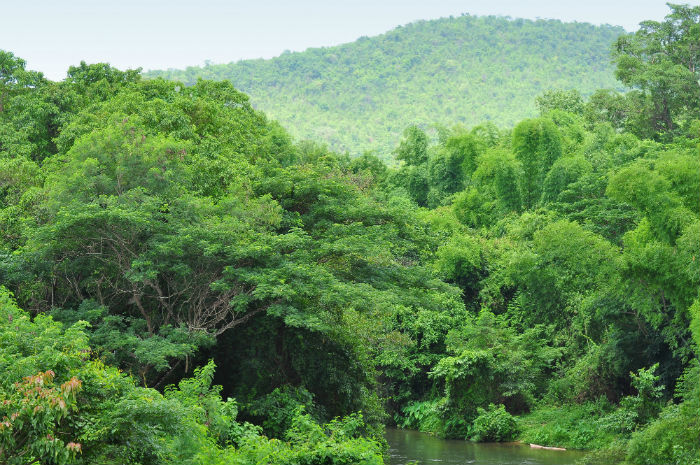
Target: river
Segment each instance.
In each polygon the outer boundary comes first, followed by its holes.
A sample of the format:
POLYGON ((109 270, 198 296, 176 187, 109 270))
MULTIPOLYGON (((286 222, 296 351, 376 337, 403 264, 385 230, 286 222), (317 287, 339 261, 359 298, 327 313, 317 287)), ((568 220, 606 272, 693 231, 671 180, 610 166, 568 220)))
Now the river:
POLYGON ((575 465, 576 460, 581 458, 583 454, 577 451, 556 451, 533 449, 526 445, 511 443, 476 443, 460 440, 443 440, 427 434, 414 431, 395 429, 386 429, 386 439, 389 445, 390 460, 387 465, 406 465, 416 460, 419 465, 569 465, 575 465))

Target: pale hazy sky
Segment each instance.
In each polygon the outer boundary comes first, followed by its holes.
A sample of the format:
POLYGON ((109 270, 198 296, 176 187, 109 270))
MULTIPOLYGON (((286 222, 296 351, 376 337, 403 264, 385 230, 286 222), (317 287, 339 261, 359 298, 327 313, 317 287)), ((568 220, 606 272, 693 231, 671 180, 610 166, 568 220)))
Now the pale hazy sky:
POLYGON ((226 63, 240 59, 277 56, 285 50, 297 51, 312 47, 328 46, 352 41, 363 35, 372 36, 417 19, 430 19, 465 13, 476 15, 497 15, 527 18, 550 18, 572 21, 619 25, 630 31, 635 30, 639 22, 646 19, 661 20, 669 11, 662 0, 406 0, 319 0, 273 1, 204 0, 196 1, 168 0, 122 0, 118 1, 86 0, 48 0, 16 1, 2 0, 2 23, 0 27, 0 49, 8 50, 28 61, 28 68, 42 71, 51 79, 63 79, 68 66, 84 60, 88 62, 108 62, 121 69, 141 67, 145 69, 181 68, 210 60, 216 63, 226 63))

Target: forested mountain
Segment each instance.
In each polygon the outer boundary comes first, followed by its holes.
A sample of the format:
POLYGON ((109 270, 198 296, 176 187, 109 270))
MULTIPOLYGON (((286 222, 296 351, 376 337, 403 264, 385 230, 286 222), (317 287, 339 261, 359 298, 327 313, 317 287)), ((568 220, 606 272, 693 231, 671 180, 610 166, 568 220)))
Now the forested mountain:
POLYGON ((364 37, 352 43, 285 54, 270 60, 247 60, 234 63, 146 73, 147 77, 159 76, 192 84, 199 78, 231 81, 235 87, 250 95, 252 104, 283 124, 294 137, 328 143, 332 149, 357 154, 370 149, 386 160, 406 126, 414 124, 424 127, 437 123, 450 126, 459 123, 469 126, 490 121, 501 127, 509 126, 523 118, 535 116, 534 98, 547 89, 577 89, 585 96, 597 89, 618 87, 610 60, 610 47, 615 38, 624 32, 621 27, 603 26, 598 27, 583 23, 564 23, 554 20, 527 20, 463 15, 459 17, 411 23, 376 37, 364 37))
POLYGON ((490 123, 441 129, 434 141, 419 126, 408 126, 393 151, 398 164, 390 167, 372 153, 353 158, 311 141, 297 142, 228 81, 201 80, 190 87, 97 63, 71 66, 64 82, 50 82, 11 52, 0 51, 0 464, 383 465, 385 424, 471 441, 512 441, 586 450, 582 465, 698 465, 700 461, 700 118, 700 48, 700 7, 673 5, 665 22, 645 22, 637 33, 620 35, 612 45, 615 73, 627 92, 599 90, 584 98, 576 91, 548 90, 534 98, 537 114, 505 129, 490 123))

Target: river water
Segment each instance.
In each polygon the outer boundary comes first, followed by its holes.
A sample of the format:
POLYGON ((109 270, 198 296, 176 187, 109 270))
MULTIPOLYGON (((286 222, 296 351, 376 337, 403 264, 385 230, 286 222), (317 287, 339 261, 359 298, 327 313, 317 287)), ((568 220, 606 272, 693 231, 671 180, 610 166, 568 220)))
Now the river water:
POLYGON ((526 445, 511 443, 474 443, 462 440, 448 440, 440 439, 430 435, 413 431, 394 429, 386 429, 386 439, 390 447, 389 452, 390 456, 389 465, 406 465, 415 461, 420 465, 573 465, 583 454, 577 451, 556 451, 533 449, 526 445))

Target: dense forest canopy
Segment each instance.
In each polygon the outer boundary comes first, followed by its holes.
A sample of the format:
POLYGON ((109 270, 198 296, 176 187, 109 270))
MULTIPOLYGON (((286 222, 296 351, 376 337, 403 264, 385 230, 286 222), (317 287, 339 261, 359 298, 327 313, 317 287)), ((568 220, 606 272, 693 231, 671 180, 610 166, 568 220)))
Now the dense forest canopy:
POLYGON ((269 60, 247 60, 226 64, 213 64, 181 70, 149 71, 147 77, 162 77, 192 84, 199 78, 231 81, 235 87, 250 95, 252 104, 280 122, 297 138, 328 143, 333 150, 355 154, 373 151, 386 161, 406 126, 416 124, 423 128, 437 124, 449 126, 456 124, 471 126, 489 121, 501 127, 511 126, 523 118, 536 116, 535 97, 548 89, 576 89, 586 96, 600 88, 618 88, 610 58, 611 43, 625 31, 619 27, 562 22, 554 20, 529 20, 464 15, 429 21, 420 21, 402 26, 376 37, 364 37, 352 43, 285 54, 269 60))
MULTIPOLYGON (((441 126, 433 139, 418 125, 407 125, 392 151, 397 165, 389 167, 371 152, 352 158, 311 140, 297 142, 228 81, 199 80, 192 85, 161 79, 143 79, 138 70, 121 71, 103 63, 72 66, 63 82, 50 82, 11 52, 0 50, 0 374, 0 464, 383 464, 383 425, 413 428, 443 437, 485 441, 520 441, 589 451, 582 464, 700 464, 700 162, 699 7, 671 5, 664 22, 645 22, 637 32, 612 39, 609 45, 623 92, 601 88, 584 97, 576 88, 544 90, 531 100, 538 113, 504 130, 493 123, 441 126)), ((555 23, 498 20, 527 29, 555 23)), ((497 20, 466 18, 459 21, 493 24, 497 20)))

